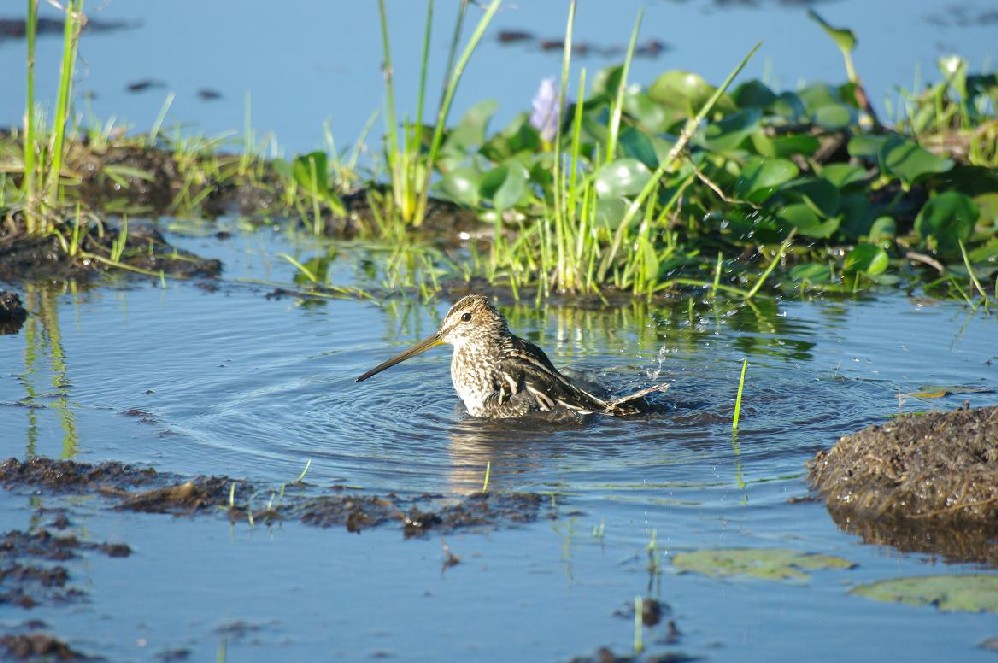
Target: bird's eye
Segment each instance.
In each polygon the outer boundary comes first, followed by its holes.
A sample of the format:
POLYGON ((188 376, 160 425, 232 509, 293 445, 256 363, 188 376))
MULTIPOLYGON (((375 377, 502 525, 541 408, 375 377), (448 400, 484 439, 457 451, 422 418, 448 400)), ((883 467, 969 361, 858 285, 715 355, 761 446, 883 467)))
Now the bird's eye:
POLYGON ((472 316, 470 312, 466 312, 462 314, 461 319, 464 322, 468 322, 470 321, 472 316))

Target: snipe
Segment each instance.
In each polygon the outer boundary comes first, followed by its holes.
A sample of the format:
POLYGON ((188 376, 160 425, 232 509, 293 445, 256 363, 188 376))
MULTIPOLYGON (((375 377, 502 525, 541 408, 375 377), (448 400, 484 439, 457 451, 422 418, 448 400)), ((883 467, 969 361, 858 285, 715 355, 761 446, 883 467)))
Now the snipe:
POLYGON ((435 333, 406 351, 380 364, 357 378, 359 383, 384 370, 431 348, 447 343, 454 347, 451 368, 452 384, 472 416, 492 418, 519 417, 531 412, 561 410, 621 416, 639 413, 645 405, 644 397, 653 392, 666 390, 669 385, 658 385, 615 400, 605 400, 573 384, 558 371, 539 347, 511 333, 504 318, 483 295, 468 295, 454 304, 435 333))

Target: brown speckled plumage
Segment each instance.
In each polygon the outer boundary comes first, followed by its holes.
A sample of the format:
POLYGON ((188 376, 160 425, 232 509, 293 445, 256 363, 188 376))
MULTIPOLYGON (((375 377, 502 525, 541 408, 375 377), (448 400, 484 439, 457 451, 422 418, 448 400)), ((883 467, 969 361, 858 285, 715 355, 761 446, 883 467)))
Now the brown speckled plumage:
POLYGON ((362 381, 385 369, 444 342, 454 347, 451 369, 452 380, 455 389, 472 416, 494 418, 518 417, 534 411, 544 412, 562 410, 618 416, 637 413, 642 409, 644 396, 655 391, 664 391, 668 385, 659 385, 613 401, 604 400, 574 385, 559 372, 540 348, 510 332, 504 317, 483 295, 469 295, 458 301, 446 315, 438 331, 412 348, 381 364, 356 379, 362 381))

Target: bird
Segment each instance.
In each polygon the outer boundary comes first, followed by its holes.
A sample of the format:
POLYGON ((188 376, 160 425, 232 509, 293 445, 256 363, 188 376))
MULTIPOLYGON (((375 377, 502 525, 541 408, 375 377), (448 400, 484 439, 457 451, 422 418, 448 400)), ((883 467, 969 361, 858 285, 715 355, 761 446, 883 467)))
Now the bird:
POLYGON ((446 314, 438 330, 412 347, 380 364, 355 379, 360 382, 425 351, 443 344, 453 345, 451 376, 455 390, 471 416, 492 419, 520 417, 537 412, 569 412, 618 416, 632 415, 646 410, 645 396, 668 389, 668 384, 657 385, 615 400, 606 400, 574 384, 557 370, 544 352, 536 345, 510 332, 505 318, 483 294, 470 294, 458 300, 446 314))

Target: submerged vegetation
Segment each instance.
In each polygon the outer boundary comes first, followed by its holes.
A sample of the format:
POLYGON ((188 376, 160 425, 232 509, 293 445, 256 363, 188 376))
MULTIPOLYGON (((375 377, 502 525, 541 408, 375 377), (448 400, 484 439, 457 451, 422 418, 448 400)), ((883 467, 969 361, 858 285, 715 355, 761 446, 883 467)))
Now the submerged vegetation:
MULTIPOLYGON (((428 2, 415 118, 397 119, 387 9, 379 2, 385 69, 385 125, 381 165, 362 175, 359 146, 344 158, 333 147, 284 160, 264 157, 247 127, 242 153, 226 155, 215 141, 165 136, 158 126, 146 137, 130 138, 84 127, 71 107, 73 71, 84 16, 82 0, 67 3, 60 89, 50 123, 34 103, 34 30, 38 0, 28 0, 26 113, 23 130, 0 139, 0 212, 4 220, 0 242, 52 239, 68 262, 124 266, 146 245, 127 244, 128 216, 214 217, 234 213, 262 219, 291 219, 318 234, 363 238, 385 247, 384 285, 430 293, 449 281, 479 280, 517 293, 598 295, 619 291, 647 297, 689 288, 746 300, 765 294, 849 293, 884 286, 898 286, 992 305, 998 272, 998 75, 971 73, 967 62, 955 56, 940 61, 941 81, 904 95, 883 120, 874 112, 852 59, 856 36, 810 14, 843 53, 847 81, 839 86, 815 82, 793 90, 775 90, 760 80, 735 81, 754 48, 719 87, 688 71, 666 71, 645 87, 629 81, 629 72, 642 21, 638 15, 623 62, 593 74, 571 67, 576 2, 569 3, 560 81, 542 81, 531 113, 521 113, 505 128, 489 130, 497 103, 484 100, 450 124, 451 103, 464 71, 501 2, 490 2, 462 47, 468 3, 460 3, 445 67, 445 84, 431 125, 424 123, 434 2, 428 2)), ((296 261, 302 286, 315 293, 331 286, 328 267, 342 246, 312 260, 296 261)))

